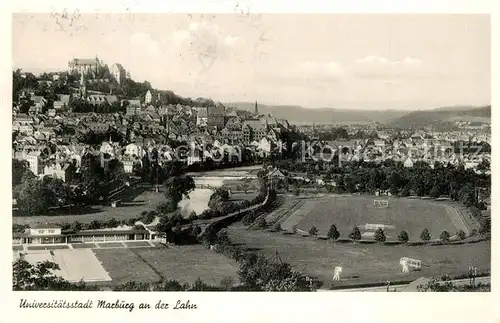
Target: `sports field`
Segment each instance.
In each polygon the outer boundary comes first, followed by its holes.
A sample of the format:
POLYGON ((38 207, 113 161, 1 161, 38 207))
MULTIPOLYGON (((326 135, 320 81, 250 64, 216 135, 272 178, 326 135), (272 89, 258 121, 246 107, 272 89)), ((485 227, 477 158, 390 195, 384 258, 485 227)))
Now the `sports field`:
MULTIPOLYGON (((53 273, 71 282, 78 282, 82 280, 86 282, 100 282, 111 281, 110 277, 94 254, 91 249, 77 249, 73 250, 67 249, 59 249, 57 250, 36 250, 29 251, 25 254, 25 258, 29 263, 34 264, 44 261, 48 261, 53 262, 59 265, 60 269, 53 273)), ((13 252, 13 260, 17 260, 19 256, 17 252, 13 252)))
POLYGON ((396 240, 398 233, 402 230, 406 230, 411 240, 418 240, 423 229, 429 229, 432 239, 438 239, 441 232, 445 229, 452 235, 460 229, 467 233, 469 229, 460 216, 455 208, 444 203, 427 200, 399 198, 390 198, 388 208, 381 208, 373 206, 374 197, 366 196, 348 196, 330 195, 325 197, 307 200, 300 208, 291 213, 282 224, 282 228, 289 231, 295 224, 299 230, 306 232, 313 226, 317 227, 319 231, 318 235, 326 235, 330 225, 335 224, 342 238, 347 238, 354 226, 358 226, 363 234, 366 224, 382 224, 387 226, 384 231, 388 240, 396 240))
POLYGON ((425 276, 435 276, 440 277, 444 274, 455 276, 467 274, 469 265, 477 266, 478 272, 486 272, 490 270, 491 252, 490 240, 471 244, 431 246, 413 246, 401 245, 391 246, 376 244, 331 243, 327 241, 313 238, 304 238, 299 235, 289 235, 248 229, 232 225, 228 230, 231 241, 238 243, 251 250, 260 251, 270 257, 276 257, 276 251, 283 262, 287 262, 308 274, 317 277, 325 283, 325 288, 329 288, 335 266, 341 266, 343 270, 340 281, 335 284, 343 286, 391 281, 412 280, 425 276), (402 257, 408 257, 422 260, 422 271, 403 274, 398 260, 402 257))
POLYGON ((237 279, 238 264, 233 260, 209 250, 200 245, 194 245, 192 246, 174 246, 166 248, 138 248, 130 249, 126 248, 118 249, 94 249, 95 254, 111 277, 114 284, 124 283, 130 281, 145 281, 149 282, 158 281, 162 277, 166 279, 174 279, 183 282, 193 284, 198 277, 208 284, 217 285, 226 277, 232 277, 236 283, 237 279))

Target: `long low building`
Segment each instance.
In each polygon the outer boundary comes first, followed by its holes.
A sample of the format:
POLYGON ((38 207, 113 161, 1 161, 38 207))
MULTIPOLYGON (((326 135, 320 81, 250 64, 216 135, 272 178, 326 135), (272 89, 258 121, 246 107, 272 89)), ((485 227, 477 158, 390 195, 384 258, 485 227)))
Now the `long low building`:
POLYGON ((13 245, 47 245, 60 244, 81 243, 127 241, 155 240, 159 239, 157 232, 152 230, 141 223, 134 226, 120 226, 115 228, 77 231, 77 232, 71 230, 63 231, 58 225, 48 224, 35 225, 21 233, 13 233, 13 245))

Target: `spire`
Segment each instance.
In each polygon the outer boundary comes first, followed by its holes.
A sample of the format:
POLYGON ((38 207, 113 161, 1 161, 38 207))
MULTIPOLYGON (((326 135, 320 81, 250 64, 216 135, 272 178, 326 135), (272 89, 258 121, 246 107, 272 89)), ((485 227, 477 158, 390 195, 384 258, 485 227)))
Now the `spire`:
POLYGON ((255 103, 255 108, 254 112, 257 116, 259 114, 258 105, 256 100, 255 103))

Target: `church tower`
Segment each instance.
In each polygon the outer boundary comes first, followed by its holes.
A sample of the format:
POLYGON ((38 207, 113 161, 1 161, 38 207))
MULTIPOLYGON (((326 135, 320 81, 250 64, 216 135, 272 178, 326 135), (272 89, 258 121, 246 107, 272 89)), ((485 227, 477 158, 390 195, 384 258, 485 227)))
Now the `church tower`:
POLYGON ((82 72, 80 82, 80 95, 82 98, 86 98, 87 96, 87 83, 84 72, 83 74, 82 72))
POLYGON ((259 113, 257 101, 255 101, 254 113, 255 115, 259 115, 259 113))

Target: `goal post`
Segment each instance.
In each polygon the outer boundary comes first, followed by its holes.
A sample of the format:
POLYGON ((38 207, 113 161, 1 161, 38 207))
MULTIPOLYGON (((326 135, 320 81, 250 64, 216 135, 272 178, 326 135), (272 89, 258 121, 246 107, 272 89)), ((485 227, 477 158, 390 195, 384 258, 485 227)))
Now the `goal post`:
POLYGON ((383 199, 374 199, 373 202, 373 206, 379 208, 385 208, 389 207, 389 200, 383 199))

